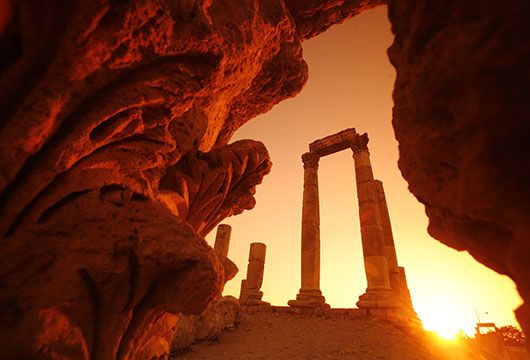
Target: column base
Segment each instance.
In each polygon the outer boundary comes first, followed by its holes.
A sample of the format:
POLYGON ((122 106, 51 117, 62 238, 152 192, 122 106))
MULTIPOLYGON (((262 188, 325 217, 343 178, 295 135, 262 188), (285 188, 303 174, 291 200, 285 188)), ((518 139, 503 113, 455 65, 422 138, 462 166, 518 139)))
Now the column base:
POLYGON ((240 305, 245 306, 270 306, 270 303, 262 301, 263 293, 262 291, 254 290, 249 290, 248 289, 241 291, 241 292, 239 300, 240 305))
POLYGON ((403 306, 401 302, 393 296, 391 289, 386 289, 367 289, 365 294, 361 295, 358 300, 356 304, 358 308, 363 309, 393 309, 400 308, 403 306))
POLYGON ((322 308, 329 309, 330 305, 325 302, 325 298, 322 294, 320 290, 308 289, 300 289, 300 293, 296 295, 296 300, 292 300, 288 301, 288 305, 292 307, 315 308, 322 308))
POLYGON ((358 308, 365 312, 368 315, 377 317, 392 321, 396 325, 409 329, 422 329, 421 321, 418 317, 411 305, 409 305, 393 291, 389 289, 367 289, 366 293, 360 296, 357 303, 358 308))

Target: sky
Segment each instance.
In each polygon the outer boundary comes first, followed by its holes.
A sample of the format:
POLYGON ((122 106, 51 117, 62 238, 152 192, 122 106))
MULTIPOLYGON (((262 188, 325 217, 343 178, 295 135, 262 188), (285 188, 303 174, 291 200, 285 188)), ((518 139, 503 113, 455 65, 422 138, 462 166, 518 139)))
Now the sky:
MULTIPOLYGON (((367 132, 374 176, 383 182, 391 218, 399 265, 405 267, 413 304, 425 328, 449 337, 461 329, 471 335, 478 315, 481 321, 495 321, 498 325, 517 324, 513 312, 522 302, 511 279, 498 274, 475 261, 467 252, 458 252, 431 238, 426 231, 428 221, 423 207, 410 192, 397 166, 398 147, 391 124, 392 94, 395 72, 385 51, 393 42, 385 6, 364 13, 303 43, 304 57, 309 67, 309 80, 300 94, 277 105, 270 111, 248 122, 235 133, 232 140, 251 139, 262 141, 268 148, 273 164, 272 171, 257 188, 255 209, 223 221, 233 227, 228 257, 238 265, 240 273, 226 285, 224 294, 239 297, 241 279, 245 278, 250 242, 264 242, 267 246, 262 299, 274 305, 286 306, 288 300, 295 298, 300 288, 300 257, 303 168, 301 157, 312 141, 351 127, 362 133, 367 132)), ((321 252, 321 289, 329 305, 338 308, 353 308, 358 298, 366 289, 352 154, 350 150, 321 158, 319 165, 321 252)), ((215 229, 205 238, 213 247, 215 229)))

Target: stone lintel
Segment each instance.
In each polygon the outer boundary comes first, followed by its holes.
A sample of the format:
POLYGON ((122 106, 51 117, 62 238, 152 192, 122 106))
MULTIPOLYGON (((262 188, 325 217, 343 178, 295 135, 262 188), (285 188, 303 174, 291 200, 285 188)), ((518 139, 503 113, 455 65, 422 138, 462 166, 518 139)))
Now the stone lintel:
POLYGON ((323 156, 329 155, 352 147, 355 140, 358 135, 353 127, 339 132, 335 134, 331 135, 315 141, 309 144, 309 151, 317 154, 322 157, 323 156))

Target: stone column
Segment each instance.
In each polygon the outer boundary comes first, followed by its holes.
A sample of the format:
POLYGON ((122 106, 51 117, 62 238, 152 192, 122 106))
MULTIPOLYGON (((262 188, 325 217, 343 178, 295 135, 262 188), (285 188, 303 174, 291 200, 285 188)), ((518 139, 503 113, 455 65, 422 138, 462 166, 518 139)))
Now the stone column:
POLYGON ((388 261, 390 286, 395 298, 400 300, 406 309, 412 309, 412 303, 409 290, 407 284, 404 268, 398 266, 397 256, 388 208, 382 182, 375 179, 374 184, 376 191, 379 211, 383 233, 385 248, 385 253, 388 261))
POLYGON ((376 196, 379 212, 383 234, 384 241, 385 253, 387 257, 389 269, 392 272, 398 272, 398 265, 396 252, 392 230, 387 204, 382 182, 378 180, 374 180, 374 188, 376 192, 376 196))
POLYGON ((304 153, 302 157, 304 165, 304 183, 302 215, 301 248, 301 288, 295 300, 288 301, 289 306, 300 307, 322 307, 329 308, 320 290, 320 239, 319 216, 318 175, 318 167, 319 155, 313 152, 304 153))
POLYGON ((247 278, 243 280, 242 279, 240 296, 239 300, 241 305, 249 306, 266 305, 270 304, 262 301, 263 292, 260 289, 262 285, 266 252, 266 245, 262 243, 252 243, 250 247, 247 271, 247 278))
POLYGON ((365 269, 367 280, 367 289, 365 294, 361 295, 356 305, 360 308, 392 308, 398 306, 392 300, 389 273, 389 267, 385 249, 385 238, 378 204, 377 191, 374 179, 367 146, 368 142, 368 138, 366 134, 357 137, 352 147, 355 167, 361 229, 361 236, 365 269))
POLYGON ((224 257, 228 257, 228 249, 230 245, 230 234, 232 234, 232 227, 226 224, 222 224, 217 227, 217 232, 215 235, 215 244, 213 248, 218 255, 224 257))
POLYGON ((219 256, 226 257, 228 256, 229 247, 231 232, 232 229, 230 225, 225 224, 221 224, 217 227, 216 240, 215 238, 214 250, 219 256))
POLYGON ((404 267, 398 267, 398 271, 399 277, 398 275, 399 282, 397 287, 399 291, 399 294, 406 308, 413 309, 413 306, 410 293, 407 282, 406 275, 404 267))

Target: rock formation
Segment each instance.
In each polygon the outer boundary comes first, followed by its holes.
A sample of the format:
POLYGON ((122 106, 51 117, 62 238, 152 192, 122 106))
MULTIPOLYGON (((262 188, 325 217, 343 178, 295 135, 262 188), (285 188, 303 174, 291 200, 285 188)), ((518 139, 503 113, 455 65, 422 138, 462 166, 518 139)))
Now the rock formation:
POLYGON ((394 95, 393 124, 400 151, 399 166, 413 193, 424 204, 430 221, 429 232, 433 237, 454 248, 468 251, 475 259, 498 272, 509 276, 514 280, 525 303, 516 313, 526 332, 530 333, 530 266, 530 143, 527 139, 530 128, 530 34, 527 29, 530 16, 530 2, 523 0, 505 2, 489 1, 428 1, 401 0, 389 2, 389 13, 395 40, 388 52, 397 73, 394 95))
POLYGON ((224 218, 253 207, 255 187, 272 166, 264 145, 250 140, 227 144, 233 132, 248 120, 300 91, 307 78, 307 67, 302 58, 300 40, 319 33, 332 24, 381 2, 377 1, 288 2, 282 0, 264 1, 121 1, 101 0, 88 2, 0 0, 0 40, 0 220, 0 346, 4 358, 149 359, 166 354, 179 313, 200 314, 221 291, 223 284, 236 271, 207 245, 203 237, 224 218), (297 24, 305 30, 298 35, 297 24))
MULTIPOLYGON (((300 91, 307 77, 307 66, 303 60, 300 41, 383 1, 377 0, 279 0, 227 1, 111 0, 86 1, 0 0, 0 285, 0 346, 4 358, 149 359, 166 354, 179 313, 201 313, 231 275, 202 237, 225 217, 253 207, 255 186, 271 167, 264 145, 249 140, 227 145, 232 133, 245 122, 300 91)), ((526 0, 468 2, 399 0, 388 3, 396 40, 389 52, 398 74, 395 92, 394 124, 401 151, 400 167, 431 218, 430 232, 450 246, 468 250, 480 261, 515 280, 525 301, 530 299, 529 161, 528 122, 530 45, 527 28, 530 6, 526 0)), ((530 324, 530 312, 523 307, 518 313, 524 326, 530 324)))
POLYGON ((177 353, 186 351, 194 342, 208 340, 216 340, 223 330, 233 328, 240 320, 240 308, 239 301, 234 297, 230 296, 226 296, 214 301, 205 312, 200 315, 181 315, 178 320, 173 338, 171 344, 171 353, 177 353))

